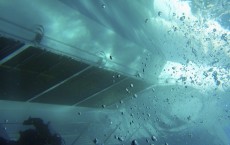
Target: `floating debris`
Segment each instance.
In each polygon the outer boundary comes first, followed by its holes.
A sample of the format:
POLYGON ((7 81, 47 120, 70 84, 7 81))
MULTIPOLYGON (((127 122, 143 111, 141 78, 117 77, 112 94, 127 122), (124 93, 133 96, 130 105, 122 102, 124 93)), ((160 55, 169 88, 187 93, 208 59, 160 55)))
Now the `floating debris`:
POLYGON ((113 58, 110 54, 110 60, 114 59, 113 58))
POLYGON ((145 22, 146 24, 149 20, 147 17, 145 20, 145 22))

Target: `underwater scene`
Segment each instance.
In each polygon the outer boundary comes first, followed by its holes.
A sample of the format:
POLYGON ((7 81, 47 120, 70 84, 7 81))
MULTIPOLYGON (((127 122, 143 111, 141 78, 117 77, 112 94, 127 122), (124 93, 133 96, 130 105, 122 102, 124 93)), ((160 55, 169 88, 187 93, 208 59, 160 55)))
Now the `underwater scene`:
POLYGON ((0 0, 0 145, 230 145, 230 0, 16 0, 0 0))

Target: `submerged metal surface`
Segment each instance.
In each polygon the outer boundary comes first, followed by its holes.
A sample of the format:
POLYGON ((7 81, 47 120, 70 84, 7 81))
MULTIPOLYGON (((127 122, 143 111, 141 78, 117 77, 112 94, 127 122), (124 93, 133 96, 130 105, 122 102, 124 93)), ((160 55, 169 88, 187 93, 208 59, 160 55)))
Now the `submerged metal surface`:
MULTIPOLYGON (((102 68, 95 67, 75 59, 65 56, 53 53, 44 49, 32 46, 17 48, 23 50, 12 52, 12 56, 0 65, 0 92, 1 100, 21 101, 65 105, 74 105, 92 107, 99 107, 113 104, 119 101, 123 98, 130 96, 131 93, 135 93, 145 88, 149 85, 140 80, 125 76, 119 74, 110 70, 106 70, 102 68)), ((12 47, 16 45, 13 43, 12 47)))
POLYGON ((18 41, 12 40, 14 39, 9 39, 5 38, 0 35, 0 45, 1 43, 0 52, 0 63, 9 55, 13 52, 17 50, 22 46, 25 44, 23 43, 18 41))

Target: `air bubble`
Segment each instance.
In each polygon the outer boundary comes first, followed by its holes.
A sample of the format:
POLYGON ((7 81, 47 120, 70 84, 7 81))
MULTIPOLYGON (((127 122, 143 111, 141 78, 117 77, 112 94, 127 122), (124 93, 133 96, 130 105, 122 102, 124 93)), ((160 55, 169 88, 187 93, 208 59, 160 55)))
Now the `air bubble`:
POLYGON ((151 137, 152 141, 157 141, 157 138, 154 136, 151 137))
POLYGON ((118 136, 116 135, 113 137, 116 139, 118 139, 118 136))
POLYGON ((100 141, 96 138, 92 141, 96 144, 100 143, 98 142, 100 141))
POLYGON ((162 12, 160 10, 158 13, 158 16, 161 16, 162 12))
POLYGON ((132 117, 135 115, 132 113, 129 115, 132 117))
POLYGON ((105 4, 102 4, 101 6, 102 8, 106 8, 105 4))
POLYGON ((227 91, 230 87, 227 83, 222 83, 222 87, 224 91, 227 91))
POLYGON ((184 21, 185 20, 185 16, 183 16, 179 18, 181 19, 179 20, 184 21))
POLYGON ((115 106, 118 110, 119 106, 117 103, 115 106))
POLYGON ((122 142, 123 140, 124 142, 124 138, 122 137, 118 137, 118 140, 122 142))
POLYGON ((139 145, 137 141, 135 140, 133 140, 131 144, 132 145, 139 145))

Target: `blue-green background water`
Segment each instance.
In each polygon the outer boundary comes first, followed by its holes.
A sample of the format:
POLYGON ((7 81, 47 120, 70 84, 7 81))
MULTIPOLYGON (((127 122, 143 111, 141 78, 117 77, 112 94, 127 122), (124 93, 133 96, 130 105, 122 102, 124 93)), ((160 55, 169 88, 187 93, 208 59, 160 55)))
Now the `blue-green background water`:
POLYGON ((40 45, 51 51, 58 52, 65 55, 82 59, 92 64, 97 64, 101 67, 123 73, 129 76, 139 76, 142 80, 152 83, 151 87, 140 92, 110 106, 105 109, 39 104, 31 104, 20 102, 0 101, 1 121, 7 120, 11 123, 3 123, 7 128, 6 132, 10 138, 17 139, 19 130, 24 128, 19 125, 9 125, 17 121, 21 121, 29 116, 37 116, 52 122, 53 130, 60 133, 68 144, 94 144, 93 140, 98 138, 98 144, 129 144, 135 139, 140 144, 152 144, 160 145, 168 143, 170 145, 230 145, 230 138, 230 43, 230 12, 230 0, 208 0, 204 1, 196 0, 97 0, 52 0, 48 1, 42 0, 24 0, 18 1, 0 0, 0 26, 1 34, 29 43, 30 38, 35 34, 25 29, 33 30, 38 25, 42 25, 45 30, 45 36, 40 45), (152 136, 156 137, 157 141, 151 140, 152 136))

